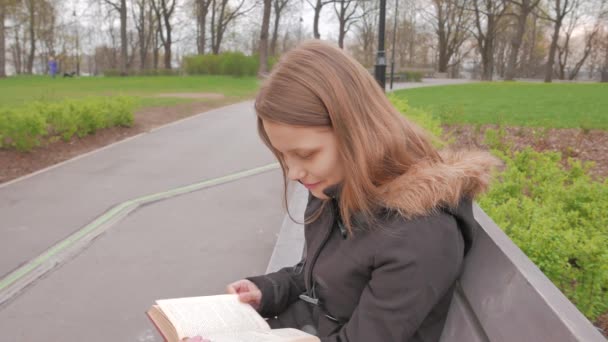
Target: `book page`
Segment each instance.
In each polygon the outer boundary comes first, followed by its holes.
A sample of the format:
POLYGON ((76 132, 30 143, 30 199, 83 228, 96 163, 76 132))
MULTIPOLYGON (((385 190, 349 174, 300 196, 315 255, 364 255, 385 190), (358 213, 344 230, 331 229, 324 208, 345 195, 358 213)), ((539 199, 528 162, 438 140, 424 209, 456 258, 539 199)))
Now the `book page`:
POLYGON ((314 342, 320 340, 316 337, 296 329, 285 328, 287 329, 277 329, 266 331, 250 331, 209 335, 203 337, 212 341, 213 342, 291 342, 314 342))
POLYGON ((158 305, 175 327, 179 335, 179 338, 197 336, 207 336, 219 333, 232 333, 242 331, 266 331, 271 329, 264 319, 249 305, 240 302, 237 295, 229 294, 223 295, 156 300, 158 305))

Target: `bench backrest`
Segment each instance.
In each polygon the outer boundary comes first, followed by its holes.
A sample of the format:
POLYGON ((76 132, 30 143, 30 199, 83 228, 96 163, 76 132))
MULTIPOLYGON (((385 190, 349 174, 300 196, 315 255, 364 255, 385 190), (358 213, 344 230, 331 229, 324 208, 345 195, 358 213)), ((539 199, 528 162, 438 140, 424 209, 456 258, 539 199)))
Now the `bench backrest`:
MULTIPOLYGON (((577 341, 584 342, 607 341, 600 333, 479 207, 475 203, 474 214, 482 229, 476 232, 474 244, 466 258, 463 273, 459 279, 441 339, 442 342, 531 341, 577 341)), ((285 266, 295 265, 301 258, 304 244, 302 225, 296 224, 286 215, 266 272, 273 272, 285 266)), ((290 196, 290 211, 295 219, 302 222, 307 199, 307 190, 298 185, 290 196)))

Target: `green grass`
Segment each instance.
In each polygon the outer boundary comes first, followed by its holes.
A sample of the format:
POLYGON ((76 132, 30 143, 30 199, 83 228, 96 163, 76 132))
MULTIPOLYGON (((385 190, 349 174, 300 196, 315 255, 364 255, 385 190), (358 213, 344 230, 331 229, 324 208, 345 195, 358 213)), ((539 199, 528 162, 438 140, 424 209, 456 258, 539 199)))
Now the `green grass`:
POLYGON ((411 106, 428 111, 446 124, 462 123, 475 124, 502 124, 520 126, 537 126, 561 128, 571 128, 608 129, 608 84, 597 83, 573 84, 554 84, 507 82, 494 82, 409 89, 397 91, 396 95, 406 98, 411 106))
POLYGON ((68 98, 77 98, 91 96, 100 96, 123 95, 139 98, 139 106, 147 106, 168 105, 196 101, 206 101, 202 99, 165 98, 153 97, 157 94, 164 93, 193 92, 205 92, 222 93, 228 98, 241 99, 253 96, 258 88, 258 80, 254 77, 248 77, 238 78, 226 76, 165 76, 143 77, 99 77, 59 78, 53 79, 49 77, 33 76, 22 76, 0 79, 0 106, 19 106, 35 100, 53 101, 68 98))

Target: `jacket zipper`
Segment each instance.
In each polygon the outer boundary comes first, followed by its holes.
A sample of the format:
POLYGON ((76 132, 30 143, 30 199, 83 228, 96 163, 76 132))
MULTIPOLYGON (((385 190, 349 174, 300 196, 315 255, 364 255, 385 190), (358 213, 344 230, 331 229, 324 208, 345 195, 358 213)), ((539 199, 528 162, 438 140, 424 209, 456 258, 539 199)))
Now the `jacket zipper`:
MULTIPOLYGON (((307 279, 308 281, 308 286, 311 292, 314 292, 313 275, 313 271, 316 261, 322 250, 325 245, 329 239, 334 228, 336 218, 335 211, 336 209, 333 199, 331 203, 332 209, 331 215, 333 216, 331 220, 331 225, 328 229, 318 249, 316 250, 311 259, 309 271, 307 279)), ((311 293, 310 294, 314 296, 314 293, 311 293)), ((308 288, 307 291, 308 293, 308 288)))

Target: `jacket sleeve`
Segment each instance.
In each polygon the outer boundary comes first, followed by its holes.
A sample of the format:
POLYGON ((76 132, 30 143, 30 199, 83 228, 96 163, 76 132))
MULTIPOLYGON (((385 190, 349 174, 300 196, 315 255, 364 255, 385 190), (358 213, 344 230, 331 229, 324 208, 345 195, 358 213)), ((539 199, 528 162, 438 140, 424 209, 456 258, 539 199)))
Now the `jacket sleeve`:
POLYGON ((359 302, 350 319, 336 332, 326 337, 320 338, 322 342, 397 341, 409 341, 419 328, 421 324, 433 308, 452 286, 459 275, 463 256, 463 242, 460 234, 447 233, 451 230, 457 230, 454 224, 446 225, 445 221, 432 220, 416 226, 416 234, 410 233, 385 239, 377 244, 377 250, 374 258, 371 278, 361 294, 359 302), (437 225, 444 226, 437 230, 437 225))
POLYGON ((250 277, 245 278, 256 284, 262 293, 261 305, 258 311, 263 317, 272 317, 277 315, 286 310, 288 306, 296 301, 301 293, 305 292, 304 271, 304 266, 306 258, 304 257, 299 263, 292 267, 286 267, 275 272, 260 276, 250 277))

